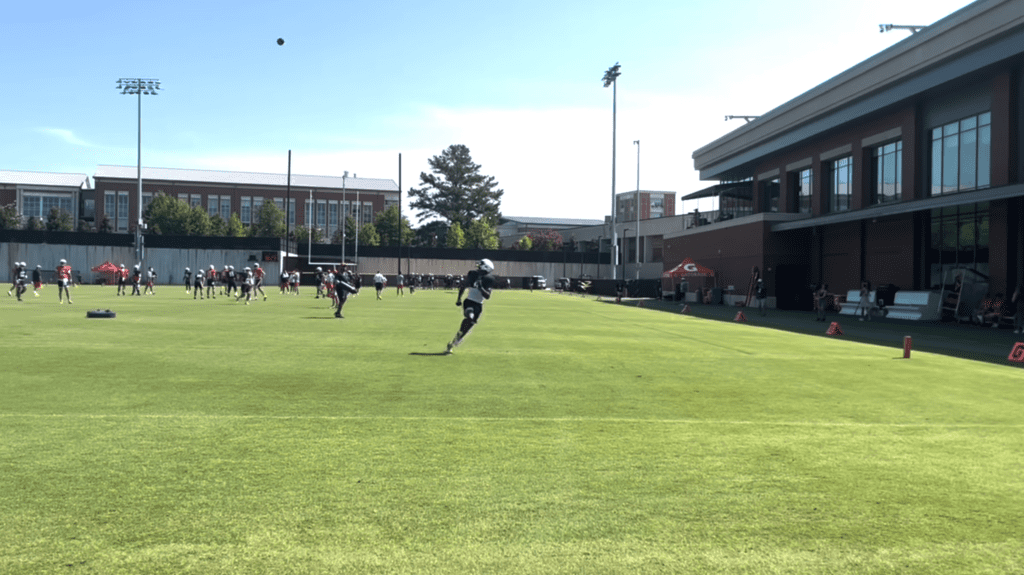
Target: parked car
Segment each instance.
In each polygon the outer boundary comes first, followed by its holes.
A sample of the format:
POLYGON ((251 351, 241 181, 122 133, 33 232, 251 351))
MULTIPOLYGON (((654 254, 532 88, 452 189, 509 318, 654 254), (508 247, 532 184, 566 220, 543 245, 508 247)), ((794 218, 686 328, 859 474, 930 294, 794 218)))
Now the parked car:
POLYGON ((571 288, 571 281, 568 277, 563 277, 557 279, 554 286, 556 290, 569 291, 571 288))
POLYGON ((534 289, 547 289, 546 277, 539 275, 532 276, 533 286, 534 289))

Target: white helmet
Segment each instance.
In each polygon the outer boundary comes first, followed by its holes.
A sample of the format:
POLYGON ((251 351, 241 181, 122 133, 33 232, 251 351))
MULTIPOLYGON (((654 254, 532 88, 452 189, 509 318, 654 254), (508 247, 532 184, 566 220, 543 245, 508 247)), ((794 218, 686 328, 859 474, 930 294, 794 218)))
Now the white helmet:
POLYGON ((229 271, 230 270, 234 270, 234 266, 233 265, 229 265, 231 266, 228 266, 229 271))
POLYGON ((186 272, 190 272, 191 271, 189 267, 186 267, 185 270, 186 272))
POLYGON ((480 260, 477 264, 477 269, 486 273, 491 273, 494 269, 494 265, 492 261, 486 258, 480 260))
POLYGON ((261 267, 260 266, 258 263, 254 263, 254 267, 257 268, 261 267))
POLYGON ((215 267, 212 263, 209 267, 209 269, 214 270, 215 268, 215 267))
POLYGON ((246 272, 248 272, 252 270, 248 267, 245 267, 244 270, 246 272))
MULTIPOLYGON (((63 265, 67 263, 68 262, 64 259, 61 259, 60 262, 61 265, 63 265)), ((24 263, 21 265, 25 265, 24 263)))
POLYGON ((318 272, 324 271, 321 269, 323 268, 318 266, 316 269, 317 273, 318 272))

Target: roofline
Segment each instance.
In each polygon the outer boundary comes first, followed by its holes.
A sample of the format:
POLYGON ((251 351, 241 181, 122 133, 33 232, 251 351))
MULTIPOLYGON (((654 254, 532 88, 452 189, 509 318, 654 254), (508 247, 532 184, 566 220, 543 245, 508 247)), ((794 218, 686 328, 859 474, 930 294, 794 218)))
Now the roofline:
POLYGON ((978 0, 900 42, 693 152, 694 168, 699 170, 701 179, 721 179, 725 173, 763 156, 796 144, 822 131, 896 103, 962 75, 962 68, 952 66, 955 60, 969 60, 973 70, 1007 59, 1024 51, 1024 14, 1019 8, 1019 0, 978 0))

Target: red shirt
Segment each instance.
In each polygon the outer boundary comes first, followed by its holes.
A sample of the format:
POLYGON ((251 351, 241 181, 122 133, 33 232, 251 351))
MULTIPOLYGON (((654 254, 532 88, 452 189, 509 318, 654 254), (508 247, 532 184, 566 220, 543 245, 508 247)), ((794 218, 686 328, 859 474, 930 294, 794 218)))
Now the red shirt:
POLYGON ((71 267, 66 265, 62 266, 58 266, 57 270, 58 278, 61 279, 71 279, 71 267))

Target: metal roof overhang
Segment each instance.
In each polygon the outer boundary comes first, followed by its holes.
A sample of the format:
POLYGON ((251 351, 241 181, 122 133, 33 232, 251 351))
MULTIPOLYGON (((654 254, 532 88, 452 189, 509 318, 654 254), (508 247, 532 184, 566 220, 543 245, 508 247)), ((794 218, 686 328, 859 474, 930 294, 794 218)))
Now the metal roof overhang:
POLYGON ((864 220, 968 204, 1007 199, 1024 196, 1024 183, 971 192, 965 192, 918 200, 879 205, 854 211, 844 212, 774 224, 771 228, 771 232, 781 232, 864 220))
POLYGON ((680 201, 711 197, 719 197, 724 196, 745 199, 753 199, 751 181, 717 184, 682 197, 680 201))

